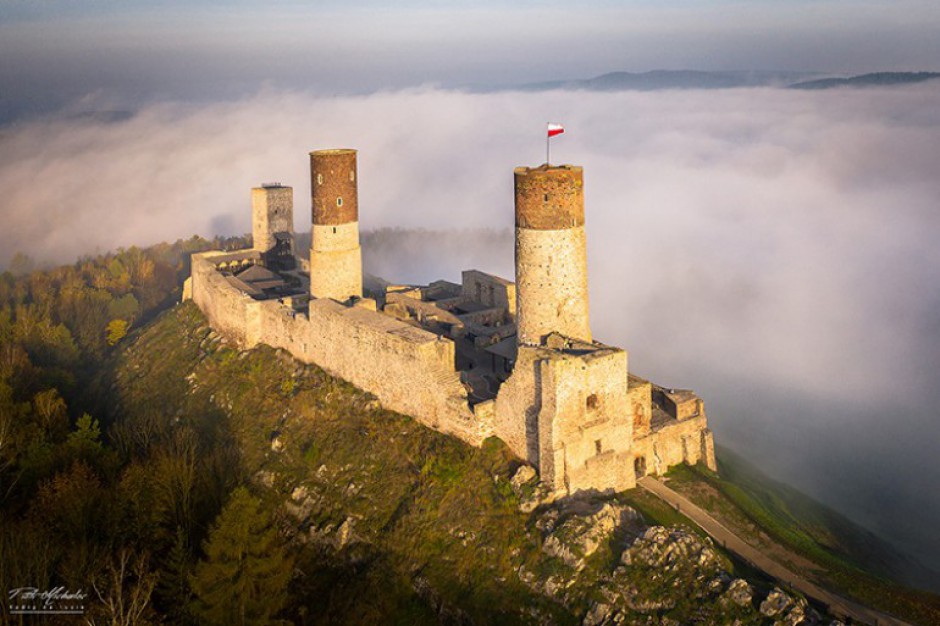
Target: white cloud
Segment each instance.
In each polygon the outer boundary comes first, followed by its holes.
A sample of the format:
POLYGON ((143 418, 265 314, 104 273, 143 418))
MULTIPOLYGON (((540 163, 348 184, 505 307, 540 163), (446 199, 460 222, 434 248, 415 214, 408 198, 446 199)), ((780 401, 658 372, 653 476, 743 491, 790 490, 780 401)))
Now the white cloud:
MULTIPOLYGON (((44 260, 68 261, 81 253, 213 233, 213 224, 249 231, 249 188, 273 179, 295 186, 295 224, 303 229, 309 218, 307 151, 327 146, 360 149, 361 220, 364 227, 509 228, 513 224, 512 167, 544 159, 544 120, 564 121, 569 132, 554 141, 553 160, 585 165, 593 327, 598 338, 629 348, 632 367, 669 385, 694 387, 705 396, 719 439, 733 444, 872 524, 884 527, 894 519, 839 478, 850 469, 860 482, 889 475, 919 475, 894 513, 917 510, 940 519, 940 501, 913 497, 920 482, 940 479, 932 444, 940 433, 934 419, 940 349, 936 276, 940 275, 940 213, 940 86, 927 84, 904 89, 809 92, 766 89, 602 94, 578 92, 469 94, 427 89, 331 98, 269 90, 240 101, 202 106, 165 104, 147 106, 129 120, 107 124, 69 120, 28 123, 0 130, 0 247, 8 258, 18 249, 44 260)), ((415 272, 414 259, 438 259, 439 276, 455 279, 466 262, 512 276, 511 251, 463 250, 458 264, 431 241, 423 257, 403 250, 401 262, 383 269, 389 279, 415 272)))

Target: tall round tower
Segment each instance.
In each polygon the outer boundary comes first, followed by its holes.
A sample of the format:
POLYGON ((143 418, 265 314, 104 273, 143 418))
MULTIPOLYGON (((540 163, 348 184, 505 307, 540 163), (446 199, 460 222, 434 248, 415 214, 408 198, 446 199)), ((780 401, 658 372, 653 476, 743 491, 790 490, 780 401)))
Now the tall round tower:
POLYGON ((343 302, 353 296, 362 297, 361 251, 359 241, 357 177, 357 151, 350 149, 333 149, 310 152, 312 199, 312 233, 310 263, 310 291, 312 296, 319 298, 332 298, 343 302))
POLYGON ((517 316, 518 340, 520 345, 539 345, 547 334, 556 332, 569 337, 586 341, 592 341, 589 318, 582 168, 570 165, 554 166, 546 164, 535 168, 519 167, 515 169, 515 205, 516 225, 515 248, 517 294, 517 316))

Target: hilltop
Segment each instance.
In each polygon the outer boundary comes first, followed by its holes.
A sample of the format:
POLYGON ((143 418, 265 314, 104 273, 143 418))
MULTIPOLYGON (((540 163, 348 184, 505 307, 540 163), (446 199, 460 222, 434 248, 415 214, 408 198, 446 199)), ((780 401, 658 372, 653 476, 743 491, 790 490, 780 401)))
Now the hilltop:
MULTIPOLYGON (((477 449, 383 408, 367 393, 267 346, 241 351, 213 331, 193 304, 176 305, 187 252, 212 246, 209 241, 193 240, 146 250, 132 250, 18 278, 3 275, 0 323, 5 354, 0 400, 13 447, 3 447, 0 582, 7 588, 17 584, 95 586, 89 617, 100 621, 123 609, 114 600, 136 598, 137 623, 210 621, 212 597, 232 598, 232 584, 206 586, 225 556, 220 537, 237 533, 230 520, 239 512, 258 531, 242 535, 239 544, 250 552, 264 546, 256 566, 287 576, 286 592, 277 597, 250 598, 257 613, 301 623, 522 624, 796 623, 805 616, 825 613, 723 552, 680 514, 641 490, 548 502, 532 471, 495 438, 477 449)), ((794 492, 755 476, 724 450, 719 457, 723 479, 701 468, 673 471, 669 484, 694 495, 698 485, 751 494, 731 501, 761 533, 778 538, 780 529, 801 520, 817 531, 802 540, 815 558, 835 550, 824 530, 844 538, 848 521, 835 525, 794 503, 794 492)), ((875 539, 857 529, 838 551, 854 577, 868 567, 862 599, 925 624, 937 620, 937 598, 887 583, 875 539)))

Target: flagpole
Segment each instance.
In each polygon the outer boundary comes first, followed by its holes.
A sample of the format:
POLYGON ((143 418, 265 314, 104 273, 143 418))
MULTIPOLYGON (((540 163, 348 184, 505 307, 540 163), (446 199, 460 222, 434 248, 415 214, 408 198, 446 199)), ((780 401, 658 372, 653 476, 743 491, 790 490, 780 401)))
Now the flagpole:
POLYGON ((546 122, 546 165, 550 165, 550 135, 548 129, 550 122, 546 122))

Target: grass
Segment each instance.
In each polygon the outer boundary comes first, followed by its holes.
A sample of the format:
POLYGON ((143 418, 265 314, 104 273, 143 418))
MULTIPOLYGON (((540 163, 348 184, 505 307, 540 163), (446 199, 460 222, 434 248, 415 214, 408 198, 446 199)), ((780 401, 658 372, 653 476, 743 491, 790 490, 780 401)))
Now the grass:
MULTIPOLYGON (((283 527, 293 529, 302 576, 295 584, 293 615, 308 624, 435 623, 444 620, 500 624, 577 624, 604 578, 617 563, 626 538, 619 538, 595 552, 581 573, 542 552, 542 536, 534 522, 541 513, 523 514, 509 480, 520 463, 497 438, 490 438, 478 449, 424 427, 411 418, 381 409, 373 397, 311 365, 300 365, 285 353, 264 346, 245 352, 212 340, 204 318, 191 303, 167 311, 128 341, 113 365, 114 377, 101 382, 111 388, 115 413, 161 421, 154 436, 162 436, 176 422, 191 424, 212 446, 228 445, 237 451, 238 474, 244 478, 270 476, 272 506, 289 499, 296 488, 303 487, 309 496, 307 519, 283 518, 283 527), (520 581, 520 570, 536 573, 539 579, 577 577, 568 591, 578 597, 566 607, 520 581), (311 532, 347 523, 353 535, 346 547, 336 548, 308 538, 311 532), (277 451, 270 445, 275 432, 282 446, 277 451)), ((836 543, 822 521, 802 526, 793 523, 809 513, 788 495, 747 483, 747 472, 723 469, 728 480, 689 469, 673 473, 673 487, 708 484, 719 494, 710 505, 722 507, 724 514, 759 526, 821 559, 836 543)), ((619 501, 635 508, 650 523, 682 526, 704 534, 683 515, 641 489, 615 496, 619 501)), ((736 576, 759 581, 758 574, 731 558, 736 576)), ((683 605, 676 615, 692 615, 698 608, 683 605)), ((850 574, 845 554, 836 561, 850 574)))
POLYGON ((790 487, 768 479, 726 450, 719 450, 719 475, 701 467, 678 466, 669 472, 669 485, 707 510, 724 524, 750 541, 755 541, 755 529, 783 548, 817 565, 817 570, 807 569, 802 572, 824 586, 866 605, 920 624, 940 624, 940 596, 908 588, 888 579, 885 569, 891 550, 881 546, 881 541, 841 516, 790 487))

